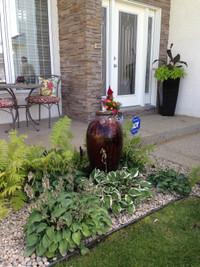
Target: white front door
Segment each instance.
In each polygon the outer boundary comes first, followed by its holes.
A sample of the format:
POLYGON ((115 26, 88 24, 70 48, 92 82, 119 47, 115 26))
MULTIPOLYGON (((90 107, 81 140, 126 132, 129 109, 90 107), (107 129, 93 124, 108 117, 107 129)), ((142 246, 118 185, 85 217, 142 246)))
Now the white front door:
POLYGON ((140 67, 141 55, 143 47, 140 45, 142 41, 144 20, 144 8, 136 7, 130 4, 124 3, 120 3, 116 2, 115 9, 115 40, 114 47, 113 82, 114 96, 117 101, 121 102, 123 106, 134 106, 140 104, 141 85, 140 76, 140 67))
POLYGON ((142 106, 146 104, 155 104, 156 96, 156 86, 153 80, 152 67, 153 57, 158 57, 159 51, 160 15, 160 11, 152 8, 122 0, 103 0, 103 25, 102 30, 103 34, 102 39, 102 49, 103 74, 102 95, 105 95, 109 85, 114 92, 114 97, 116 101, 122 103, 122 107, 134 106, 138 105, 142 106))

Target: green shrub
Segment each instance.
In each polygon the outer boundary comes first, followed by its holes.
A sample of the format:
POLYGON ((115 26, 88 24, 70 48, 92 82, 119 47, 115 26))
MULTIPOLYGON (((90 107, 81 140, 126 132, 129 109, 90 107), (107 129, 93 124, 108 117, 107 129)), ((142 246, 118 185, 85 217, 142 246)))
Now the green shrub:
POLYGON ((73 192, 69 193, 63 191, 62 182, 56 187, 57 191, 51 191, 47 178, 43 184, 45 188, 44 192, 40 195, 30 216, 27 223, 24 228, 26 235, 26 244, 25 257, 29 257, 34 251, 37 256, 44 256, 51 258, 55 256, 59 257, 67 252, 71 249, 78 247, 81 249, 81 253, 84 254, 88 252, 88 248, 85 248, 83 240, 91 236, 95 237, 96 234, 102 235, 111 225, 111 221, 108 212, 104 207, 100 207, 100 200, 96 197, 87 193, 77 193, 73 192))
POLYGON ((95 168, 90 176, 90 184, 86 189, 91 193, 100 198, 102 203, 107 209, 112 210, 117 215, 121 210, 125 210, 131 214, 134 212, 140 200, 147 197, 151 197, 152 195, 151 190, 150 192, 151 185, 150 183, 141 179, 142 177, 137 169, 133 169, 129 172, 130 171, 124 169, 120 171, 115 171, 117 172, 112 171, 107 174, 104 172, 96 169, 95 168))
POLYGON ((153 144, 147 144, 145 147, 142 143, 142 138, 139 134, 139 136, 135 136, 133 137, 130 132, 133 126, 132 122, 128 121, 125 121, 123 125, 123 145, 121 157, 119 167, 118 169, 122 169, 124 167, 128 167, 129 169, 134 168, 139 168, 139 170, 145 169, 144 168, 146 163, 150 164, 152 162, 150 157, 149 155, 151 151, 152 153, 153 148, 153 144))
POLYGON ((171 193, 175 195, 177 194, 182 195, 187 195, 189 194, 191 190, 189 182, 185 175, 181 173, 177 173, 175 170, 171 169, 167 169, 163 170, 161 169, 158 171, 154 171, 147 177, 147 181, 151 182, 156 188, 157 190, 162 192, 166 194, 167 193, 171 193))

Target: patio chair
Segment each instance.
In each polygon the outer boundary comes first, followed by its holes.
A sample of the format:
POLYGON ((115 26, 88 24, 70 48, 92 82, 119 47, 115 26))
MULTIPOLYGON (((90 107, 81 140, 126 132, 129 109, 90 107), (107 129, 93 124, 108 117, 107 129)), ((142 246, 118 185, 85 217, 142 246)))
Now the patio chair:
MULTIPOLYGON (((11 114, 12 118, 12 128, 15 129, 15 124, 17 113, 16 104, 13 98, 0 98, 0 110, 4 111, 11 114), (16 111, 16 116, 14 116, 13 112, 14 108, 16 111)), ((7 130, 6 132, 8 132, 7 130)))
POLYGON ((39 88, 38 89, 37 95, 31 95, 28 100, 26 97, 26 101, 28 101, 29 108, 34 105, 39 105, 39 122, 41 118, 41 106, 43 106, 48 109, 49 113, 49 128, 51 128, 51 106, 56 105, 58 109, 58 114, 61 118, 59 106, 60 98, 59 96, 58 98, 58 90, 60 82, 60 76, 56 75, 46 75, 44 76, 37 76, 36 78, 36 82, 43 85, 43 87, 39 88))

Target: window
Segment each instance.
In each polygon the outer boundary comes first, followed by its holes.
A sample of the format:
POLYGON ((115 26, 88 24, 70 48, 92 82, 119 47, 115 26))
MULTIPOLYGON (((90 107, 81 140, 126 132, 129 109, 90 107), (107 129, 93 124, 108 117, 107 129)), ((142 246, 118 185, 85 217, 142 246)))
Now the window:
MULTIPOLYGON (((25 78, 29 77, 33 74, 40 75, 51 74, 51 68, 50 45, 49 35, 48 12, 48 4, 47 0, 3 0, 0 2, 1 8, 1 17, 4 22, 1 26, 2 33, 4 32, 3 44, 0 53, 0 82, 5 81, 5 77, 3 80, 3 74, 2 69, 7 69, 7 76, 10 82, 14 82, 18 76, 26 76, 25 78), (5 61, 1 60, 2 56, 3 47, 6 54, 5 61)), ((2 41, 0 44, 0 49, 1 47, 2 41)))

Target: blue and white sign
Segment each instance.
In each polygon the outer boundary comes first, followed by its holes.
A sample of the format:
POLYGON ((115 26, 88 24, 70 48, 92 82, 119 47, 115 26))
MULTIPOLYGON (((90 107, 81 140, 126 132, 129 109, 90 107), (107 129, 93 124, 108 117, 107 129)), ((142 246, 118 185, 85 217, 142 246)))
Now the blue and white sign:
POLYGON ((133 135, 137 133, 138 133, 139 129, 140 129, 141 121, 139 117, 137 116, 132 119, 133 126, 134 127, 130 130, 133 135))

